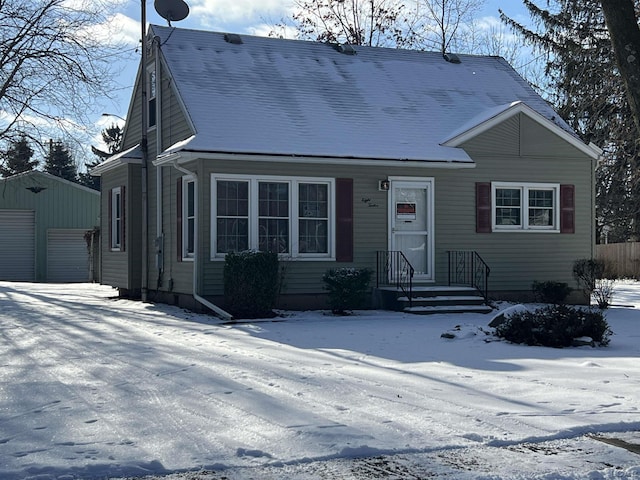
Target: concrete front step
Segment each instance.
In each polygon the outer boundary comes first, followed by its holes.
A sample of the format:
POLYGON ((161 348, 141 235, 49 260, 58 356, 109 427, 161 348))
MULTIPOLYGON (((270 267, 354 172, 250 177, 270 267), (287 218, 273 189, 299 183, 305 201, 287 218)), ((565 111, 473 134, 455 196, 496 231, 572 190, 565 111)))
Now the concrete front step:
POLYGON ((387 308, 418 314, 457 313, 487 313, 492 311, 491 307, 486 304, 484 299, 475 288, 463 286, 413 286, 412 302, 407 296, 393 288, 380 288, 380 293, 387 308))
POLYGON ((479 313, 483 314, 490 313, 493 309, 486 305, 451 305, 429 306, 414 306, 410 307, 406 307, 402 310, 408 313, 424 315, 435 314, 451 314, 474 313, 479 313))
MULTIPOLYGON (((456 295, 454 296, 428 296, 430 297, 414 296, 412 299, 412 306, 425 305, 430 305, 434 306, 443 305, 484 305, 484 297, 475 295, 471 296, 456 295)), ((397 297, 397 301, 403 304, 409 304, 409 298, 405 296, 397 297)))

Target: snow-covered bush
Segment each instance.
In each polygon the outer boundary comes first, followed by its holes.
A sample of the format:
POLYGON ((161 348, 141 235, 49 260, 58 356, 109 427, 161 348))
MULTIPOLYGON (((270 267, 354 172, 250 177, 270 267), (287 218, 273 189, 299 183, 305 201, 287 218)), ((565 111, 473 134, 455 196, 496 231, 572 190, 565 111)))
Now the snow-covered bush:
POLYGON ((542 282, 534 281, 532 285, 532 290, 536 301, 543 303, 560 304, 564 303, 567 296, 571 293, 571 289, 567 283, 554 281, 546 281, 542 282))
POLYGON ((505 321, 496 327, 496 335, 514 343, 555 347, 563 347, 572 346, 577 338, 590 337, 594 343, 603 346, 608 345, 612 332, 601 310, 578 308, 565 305, 551 305, 532 311, 518 311, 508 316, 505 321))
POLYGON ((236 318, 267 318, 273 316, 273 311, 279 290, 279 262, 277 253, 269 252, 246 251, 238 253, 228 253, 225 258, 225 262, 223 274, 224 284, 225 308, 236 318))
POLYGON ((325 288, 328 292, 328 301, 333 313, 340 314, 344 314, 346 310, 360 307, 364 304, 372 275, 372 270, 364 268, 363 269, 355 268, 340 268, 327 270, 323 276, 325 284, 325 288))

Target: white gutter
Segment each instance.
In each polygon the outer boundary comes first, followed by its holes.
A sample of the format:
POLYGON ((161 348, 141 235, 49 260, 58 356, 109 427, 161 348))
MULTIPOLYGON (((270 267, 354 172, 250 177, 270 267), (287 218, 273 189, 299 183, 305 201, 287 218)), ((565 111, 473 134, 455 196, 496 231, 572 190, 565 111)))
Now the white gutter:
MULTIPOLYGON (((198 233, 199 227, 199 210, 198 206, 199 202, 195 200, 194 205, 195 222, 194 229, 194 248, 193 271, 193 295, 194 299, 203 305, 214 311, 217 315, 226 320, 232 320, 233 316, 221 308, 201 296, 197 293, 197 289, 199 256, 199 237, 198 233)), ((172 166, 181 172, 192 177, 195 183, 196 192, 199 192, 198 185, 198 178, 196 173, 178 165, 177 161, 173 161, 172 166)), ((181 236, 181 231, 176 233, 181 236)))
POLYGON ((337 165, 394 167, 408 167, 438 169, 457 169, 476 168, 476 163, 471 160, 467 161, 437 160, 421 160, 348 158, 322 157, 314 157, 290 155, 255 154, 244 154, 216 152, 193 151, 174 149, 168 149, 154 161, 154 165, 172 164, 177 158, 181 164, 198 159, 207 160, 222 160, 226 162, 240 161, 273 162, 304 164, 337 165))

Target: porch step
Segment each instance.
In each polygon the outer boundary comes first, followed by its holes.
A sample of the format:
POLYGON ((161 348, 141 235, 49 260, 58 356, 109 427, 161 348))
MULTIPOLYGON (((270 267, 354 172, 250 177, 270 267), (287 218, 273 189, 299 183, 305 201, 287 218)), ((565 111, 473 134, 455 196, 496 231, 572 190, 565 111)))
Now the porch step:
POLYGON ((385 299, 386 308, 411 313, 425 315, 429 314, 460 313, 490 313, 493 309, 487 305, 483 296, 475 288, 460 286, 415 286, 413 290, 412 301, 405 295, 390 287, 384 287, 380 288, 381 297, 385 299))

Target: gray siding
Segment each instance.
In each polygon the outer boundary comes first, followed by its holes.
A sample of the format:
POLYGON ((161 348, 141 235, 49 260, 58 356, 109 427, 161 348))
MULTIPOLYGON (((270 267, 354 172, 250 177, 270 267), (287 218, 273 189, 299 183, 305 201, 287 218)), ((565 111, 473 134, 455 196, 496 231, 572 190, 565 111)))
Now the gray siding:
MULTIPOLYGON (((183 293, 191 293, 193 289, 193 261, 182 261, 181 254, 178 250, 178 237, 177 210, 178 206, 177 193, 177 186, 184 174, 172 167, 162 167, 162 201, 161 205, 162 215, 161 235, 162 239, 162 250, 160 254, 162 271, 158 270, 158 255, 154 247, 149 250, 150 259, 149 268, 150 281, 149 286, 150 290, 155 291, 183 293)), ((156 167, 152 167, 150 171, 149 192, 149 233, 152 247, 157 233, 157 216, 158 208, 156 200, 156 167)), ((202 189, 198 188, 200 195, 202 189)))
MULTIPOLYGON (((148 157, 147 170, 148 212, 148 287, 151 294, 155 291, 191 293, 192 289, 192 262, 178 262, 176 222, 176 182, 184 174, 171 167, 163 167, 161 175, 161 208, 162 215, 160 232, 161 242, 161 252, 157 251, 158 198, 156 178, 157 168, 152 164, 158 153, 192 134, 181 104, 178 100, 167 72, 162 68, 158 78, 159 94, 157 99, 160 109, 157 126, 147 130, 148 157), (164 268, 158 269, 158 259, 164 268), (163 134, 158 140, 158 130, 163 134)), ((139 289, 141 282, 141 220, 142 216, 140 190, 140 167, 129 166, 103 176, 103 197, 107 197, 109 189, 119 185, 132 185, 133 189, 127 188, 127 229, 134 237, 127 237, 127 252, 109 252, 108 242, 103 242, 103 282, 120 288, 139 289), (129 226, 129 219, 134 223, 129 226)), ((130 106, 123 144, 124 150, 141 142, 141 108, 140 81, 144 78, 139 76, 136 80, 136 85, 130 106)), ((103 214, 108 211, 108 198, 103 199, 103 214)), ((155 61, 152 53, 149 57, 150 64, 155 61)))
MULTIPOLYGON (((452 250, 476 250, 491 266, 490 287, 492 291, 529 291, 534 280, 552 280, 566 282, 573 286, 572 266, 575 259, 592 257, 593 250, 593 162, 572 147, 561 146, 573 156, 553 157, 556 137, 548 133, 549 139, 536 137, 538 156, 507 156, 495 146, 513 143, 499 128, 466 148, 478 164, 474 169, 443 169, 391 168, 331 166, 331 176, 354 178, 354 202, 355 256, 353 265, 375 268, 375 250, 386 250, 388 241, 387 193, 377 191, 378 180, 391 176, 434 177, 435 197, 435 262, 436 284, 448 283, 447 251, 452 250), (571 184, 575 186, 576 216, 574 234, 527 232, 498 232, 487 234, 476 234, 475 183, 479 181, 486 182, 502 181, 571 184)), ((334 262, 295 261, 287 265, 286 293, 317 293, 322 291, 321 275, 326 269, 337 266, 334 262)), ((210 162, 204 170, 204 183, 208 184, 210 172, 231 173, 251 172, 256 175, 291 175, 291 165, 258 163, 231 166, 227 163, 214 165, 210 162)), ((221 261, 209 261, 209 256, 203 256, 204 292, 210 295, 221 294, 221 261)), ((205 189, 201 234, 206 236, 210 229, 210 185, 205 189)), ((327 168, 320 165, 300 165, 294 170, 300 176, 325 176, 327 168)), ((513 124, 506 124, 503 129, 513 134, 513 124)), ((210 239, 201 237, 207 250, 210 239)), ((523 145, 522 149, 531 150, 530 145, 523 145)))
MULTIPOLYGON (((307 164, 295 165, 295 172, 297 176, 320 177, 345 177, 354 179, 354 262, 348 265, 375 269, 375 251, 388 249, 388 193, 378 191, 378 181, 389 176, 427 177, 434 178, 435 198, 435 262, 436 284, 446 284, 448 280, 447 251, 452 250, 476 250, 491 266, 490 288, 494 291, 529 291, 533 280, 556 280, 573 284, 571 273, 573 261, 579 258, 591 257, 593 245, 592 228, 593 210, 591 190, 592 162, 582 157, 551 159, 547 156, 528 157, 489 155, 490 145, 478 144, 476 150, 484 153, 476 153, 469 148, 477 163, 475 169, 394 168, 369 166, 361 168, 346 166, 307 164), (575 184, 576 191, 576 234, 510 232, 485 234, 476 233, 475 184, 479 182, 503 181, 565 183, 575 184)), ((209 296, 221 295, 223 291, 222 274, 223 260, 211 260, 210 243, 211 221, 210 173, 229 173, 259 175, 292 176, 292 163, 200 161, 185 167, 198 170, 200 220, 199 239, 201 279, 200 293, 209 296)), ((176 181, 182 174, 171 168, 165 168, 165 197, 165 278, 171 280, 175 292, 191 293, 191 265, 176 261, 177 255, 175 224, 176 194, 176 181)), ((328 269, 342 265, 332 261, 286 261, 285 294, 317 294, 323 291, 322 274, 328 269)))
POLYGON ((134 292, 140 290, 141 280, 141 225, 142 221, 140 188, 141 182, 140 165, 125 165, 109 172, 102 176, 101 186, 103 195, 101 203, 102 233, 101 249, 102 253, 102 272, 101 283, 115 287, 129 290, 134 292), (111 251, 109 235, 109 191, 113 188, 125 186, 125 251, 111 251))
POLYGON ((184 111, 173 88, 174 84, 170 79, 166 77, 164 70, 162 74, 161 93, 161 109, 162 149, 168 148, 177 142, 185 139, 192 135, 193 133, 186 119, 184 111))
MULTIPOLYGON (((593 256, 593 162, 572 145, 521 113, 466 143, 463 147, 476 162, 476 169, 460 169, 396 166, 368 166, 323 164, 200 160, 183 166, 198 174, 199 237, 198 292, 204 296, 218 296, 223 294, 223 260, 211 259, 211 173, 256 175, 349 178, 354 179, 354 261, 347 266, 375 268, 376 251, 388 249, 388 193, 378 191, 378 181, 393 176, 434 178, 435 212, 435 283, 446 284, 448 280, 447 251, 452 250, 476 250, 491 267, 489 290, 529 292, 533 280, 556 280, 573 284, 571 273, 573 260, 593 256), (574 184, 576 199, 576 232, 572 234, 514 232, 476 234, 475 183, 496 181, 574 184)), ((161 196, 162 272, 156 266, 157 203, 156 168, 151 163, 157 154, 156 129, 148 131, 149 153, 148 183, 149 201, 149 287, 152 292, 190 295, 193 291, 193 262, 181 261, 178 250, 177 206, 177 182, 185 174, 172 167, 162 167, 161 196)), ((159 125, 162 135, 160 148, 165 149, 193 133, 164 71, 160 78, 160 97, 161 113, 159 125)), ((344 265, 331 261, 311 261, 298 260, 286 262, 285 294, 323 294, 322 274, 328 269, 344 265)), ((127 256, 103 259, 103 273, 115 281, 129 285, 139 284, 139 265, 132 251, 133 243, 129 240, 127 256)), ((139 143, 140 122, 137 114, 128 125, 125 137, 125 147, 139 143)), ((118 183, 137 185, 130 166, 128 176, 108 180, 103 191, 118 183)), ((132 111, 140 111, 140 100, 137 94, 132 101, 132 111)), ((109 257, 108 242, 103 242, 103 253, 109 257)))
MULTIPOLYGON (((490 289, 500 291, 530 291, 532 281, 559 280, 575 287, 572 271, 573 262, 577 259, 593 257, 595 241, 594 234, 595 211, 593 189, 595 163, 569 144, 524 116, 524 125, 520 127, 521 149, 527 156, 504 157, 495 140, 502 136, 508 144, 507 130, 499 127, 488 135, 482 136, 467 144, 465 148, 477 162, 477 169, 457 173, 454 178, 442 178, 437 187, 445 190, 456 189, 460 198, 449 197, 450 203, 439 201, 437 211, 438 223, 437 236, 439 247, 445 242, 449 243, 451 249, 472 249, 478 251, 491 267, 490 289), (497 232, 486 234, 475 234, 475 209, 469 207, 475 204, 475 181, 482 182, 506 181, 511 182, 535 182, 569 184, 575 185, 575 234, 525 232, 497 232), (458 188, 461 182, 467 185, 466 189, 458 188)), ((447 263, 441 260, 438 264, 440 279, 444 276, 443 266, 447 263)))

